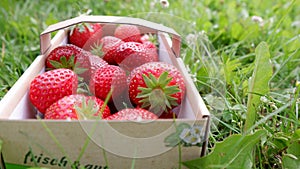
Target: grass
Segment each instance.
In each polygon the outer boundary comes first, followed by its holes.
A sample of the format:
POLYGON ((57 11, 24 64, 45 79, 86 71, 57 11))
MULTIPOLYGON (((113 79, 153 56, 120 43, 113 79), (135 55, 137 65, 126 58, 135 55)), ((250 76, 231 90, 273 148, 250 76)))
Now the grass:
POLYGON ((300 56, 300 17, 299 13, 300 7, 300 1, 275 0, 264 1, 260 0, 246 1, 241 0, 233 1, 220 1, 204 0, 200 2, 195 0, 169 1, 170 7, 164 8, 153 0, 97 1, 92 2, 67 0, 63 1, 15 1, 1 0, 0 5, 0 20, 2 24, 0 28, 0 43, 1 47, 0 64, 0 99, 3 97, 39 53, 39 35, 48 25, 77 16, 79 12, 83 12, 90 8, 93 15, 115 15, 136 16, 159 22, 173 28, 182 35, 183 41, 181 55, 189 70, 200 93, 204 99, 213 117, 213 120, 209 142, 209 150, 211 150, 217 142, 221 141, 234 134, 241 134, 247 119, 247 107, 249 91, 249 79, 253 74, 256 59, 255 50, 260 42, 265 41, 269 49, 272 74, 268 82, 269 91, 264 94, 259 100, 255 112, 257 116, 253 129, 263 129, 269 132, 256 147, 256 157, 253 168, 283 168, 282 160, 289 145, 288 141, 299 126, 300 56), (264 21, 256 20, 251 16, 260 16, 264 21))

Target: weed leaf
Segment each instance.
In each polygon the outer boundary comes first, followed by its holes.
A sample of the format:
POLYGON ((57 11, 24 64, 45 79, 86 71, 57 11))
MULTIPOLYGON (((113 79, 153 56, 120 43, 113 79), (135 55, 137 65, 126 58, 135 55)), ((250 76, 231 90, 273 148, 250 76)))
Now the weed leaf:
POLYGON ((256 56, 255 61, 255 65, 253 73, 250 79, 249 80, 249 86, 247 108, 247 113, 246 120, 244 128, 244 132, 248 132, 248 131, 252 126, 255 122, 257 109, 259 105, 260 101, 260 97, 268 93, 269 91, 269 80, 271 79, 272 73, 272 67, 270 61, 270 55, 268 46, 266 42, 261 42, 257 47, 255 51, 256 56))
POLYGON ((228 137, 222 142, 216 143, 215 147, 213 152, 206 156, 201 158, 189 161, 183 162, 185 166, 191 169, 207 169, 228 168, 245 169, 252 168, 253 164, 252 162, 253 156, 251 152, 252 148, 257 144, 261 137, 266 134, 266 130, 257 130, 254 134, 250 135, 232 135, 228 137))
POLYGON ((283 162, 283 168, 287 169, 291 169, 298 168, 300 165, 300 129, 298 129, 294 134, 293 136, 291 145, 287 148, 287 154, 284 155, 282 160, 283 162))

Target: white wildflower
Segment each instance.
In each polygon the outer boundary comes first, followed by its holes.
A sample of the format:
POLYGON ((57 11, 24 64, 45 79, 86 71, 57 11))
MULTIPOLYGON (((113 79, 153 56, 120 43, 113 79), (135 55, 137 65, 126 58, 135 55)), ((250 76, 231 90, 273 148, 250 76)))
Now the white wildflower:
POLYGON ((163 8, 168 8, 169 7, 169 3, 168 0, 160 0, 160 3, 163 8))
POLYGON ((206 35, 206 32, 203 30, 202 29, 199 33, 201 34, 199 35, 206 35))
POLYGON ((194 83, 196 83, 198 79, 197 80, 197 76, 196 73, 192 73, 194 74, 190 74, 191 77, 194 83))
POLYGON ((264 103, 269 103, 269 101, 265 96, 261 96, 263 97, 260 97, 260 101, 264 103))
POLYGON ((193 127, 188 129, 186 128, 181 132, 179 136, 184 142, 192 145, 196 145, 197 143, 201 143, 202 133, 201 135, 202 131, 202 127, 198 126, 193 126, 193 127))
POLYGON ((191 134, 195 136, 200 138, 202 133, 202 127, 200 126, 193 126, 191 129, 191 134))
POLYGON ((252 22, 253 21, 258 23, 261 27, 264 26, 264 19, 263 21, 262 17, 258 16, 252 16, 251 20, 252 18, 252 22))
POLYGON ((279 109, 278 108, 275 103, 271 102, 269 105, 275 110, 279 109))
POLYGON ((184 129, 183 130, 180 134, 179 137, 183 140, 186 138, 190 137, 191 135, 190 129, 186 128, 184 129))
POLYGON ((218 24, 214 24, 213 27, 214 29, 218 29, 219 27, 219 25, 218 24))
POLYGON ((292 22, 291 26, 294 27, 295 27, 299 28, 300 26, 300 21, 296 21, 292 22))
POLYGON ((197 42, 197 37, 199 37, 195 34, 190 33, 190 34, 187 35, 186 38, 187 43, 191 45, 191 44, 195 44, 196 40, 197 42))

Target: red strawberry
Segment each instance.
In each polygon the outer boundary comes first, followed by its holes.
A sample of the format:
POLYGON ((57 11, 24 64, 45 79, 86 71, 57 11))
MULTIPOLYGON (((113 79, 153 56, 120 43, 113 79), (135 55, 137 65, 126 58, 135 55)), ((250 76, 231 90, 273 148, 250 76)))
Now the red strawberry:
POLYGON ((130 71, 139 66, 145 63, 150 62, 158 61, 158 57, 149 53, 147 49, 146 51, 145 45, 142 44, 137 42, 126 42, 122 44, 116 49, 116 51, 114 56, 114 60, 125 70, 130 71))
POLYGON ((141 37, 140 41, 144 44, 146 49, 150 56, 152 56, 154 58, 158 58, 158 53, 156 45, 157 41, 157 37, 155 35, 149 34, 145 34, 141 37))
POLYGON ((145 47, 146 51, 150 58, 153 58, 154 61, 158 61, 158 53, 157 48, 155 44, 149 41, 147 41, 143 43, 145 47))
POLYGON ((129 96, 132 102, 138 106, 142 108, 146 108, 158 115, 171 109, 179 105, 184 97, 185 93, 185 85, 184 80, 181 74, 178 69, 174 66, 163 62, 150 62, 138 67, 131 72, 129 78, 129 96))
POLYGON ((149 120, 153 120, 158 118, 158 116, 151 112, 144 109, 138 108, 126 108, 104 119, 107 120, 130 120, 134 121, 149 120))
POLYGON ((80 48, 74 45, 70 44, 66 44, 66 45, 59 46, 52 50, 49 54, 46 59, 46 68, 52 69, 57 68, 66 68, 71 69, 73 70, 78 57, 80 57, 82 54, 83 50, 80 48))
POLYGON ((78 70, 83 72, 84 73, 79 72, 78 75, 83 78, 85 82, 89 82, 90 79, 92 75, 96 70, 97 69, 104 66, 108 65, 108 63, 98 56, 92 54, 92 53, 85 51, 84 52, 83 57, 79 57, 77 60, 76 66, 74 71, 77 73, 78 70))
POLYGON ((71 70, 67 69, 54 69, 41 74, 34 78, 30 85, 29 94, 30 100, 33 105, 43 114, 44 114, 46 110, 50 105, 58 100, 63 97, 75 93, 78 85, 77 79, 77 75, 71 70))
POLYGON ((96 71, 96 70, 100 68, 108 65, 108 63, 104 60, 98 56, 94 55, 91 54, 89 58, 90 62, 90 76, 92 76, 96 71))
POLYGON ((170 111, 169 112, 165 112, 160 115, 159 118, 162 119, 170 119, 177 118, 177 116, 174 112, 170 111))
POLYGON ((73 70, 74 72, 85 79, 85 81, 88 81, 90 77, 90 70, 91 64, 89 59, 92 54, 91 53, 71 44, 67 44, 65 45, 59 46, 52 50, 49 54, 46 59, 46 67, 48 70, 50 69, 65 68, 73 70))
POLYGON ((102 58, 110 64, 114 65, 117 63, 114 60, 114 56, 115 50, 120 44, 125 43, 122 40, 113 36, 105 36, 100 40, 99 45, 95 46, 92 51, 95 55, 102 56, 102 58))
POLYGON ((127 79, 125 71, 120 68, 120 67, 113 65, 107 65, 96 70, 96 71, 91 78, 89 87, 91 92, 91 93, 95 94, 95 96, 100 98, 101 99, 105 100, 111 89, 113 90, 112 95, 112 97, 110 97, 110 101, 112 101, 112 98, 116 97, 117 98, 123 91, 126 87, 126 79, 127 79))
POLYGON ((100 24, 98 23, 85 23, 77 25, 71 29, 69 36, 69 43, 73 44, 79 47, 88 51, 91 50, 92 45, 97 44, 98 42, 98 40, 100 40, 102 36, 102 28, 100 24))
POLYGON ((125 42, 141 42, 140 39, 141 39, 141 35, 140 31, 138 27, 134 25, 121 25, 117 27, 114 33, 114 36, 121 39, 125 42))
POLYGON ((103 112, 101 116, 101 119, 110 116, 110 110, 108 106, 103 107, 105 102, 100 99, 93 96, 88 96, 77 94, 73 95, 69 95, 64 97, 60 99, 54 103, 48 108, 47 109, 45 113, 45 119, 91 119, 99 117, 99 113, 100 114, 102 110, 103 112))

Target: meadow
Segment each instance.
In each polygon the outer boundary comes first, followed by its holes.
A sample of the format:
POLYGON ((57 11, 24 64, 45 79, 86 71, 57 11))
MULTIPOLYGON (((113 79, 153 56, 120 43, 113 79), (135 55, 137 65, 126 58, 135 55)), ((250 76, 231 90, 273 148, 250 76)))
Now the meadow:
POLYGON ((183 163, 188 168, 295 168, 300 167, 300 132, 299 128, 300 78, 300 0, 274 0, 254 0, 250 1, 242 0, 169 0, 167 4, 163 4, 158 0, 125 0, 115 1, 111 0, 93 1, 82 0, 44 1, 35 1, 25 0, 19 1, 1 0, 0 5, 0 73, 0 100, 4 96, 40 52, 39 34, 48 26, 63 20, 75 17, 91 9, 91 15, 110 15, 139 17, 169 26, 174 29, 181 35, 182 41, 181 55, 198 90, 212 115, 211 132, 209 137, 208 156, 183 163), (221 157, 216 153, 222 149, 228 150, 229 153, 221 157))

